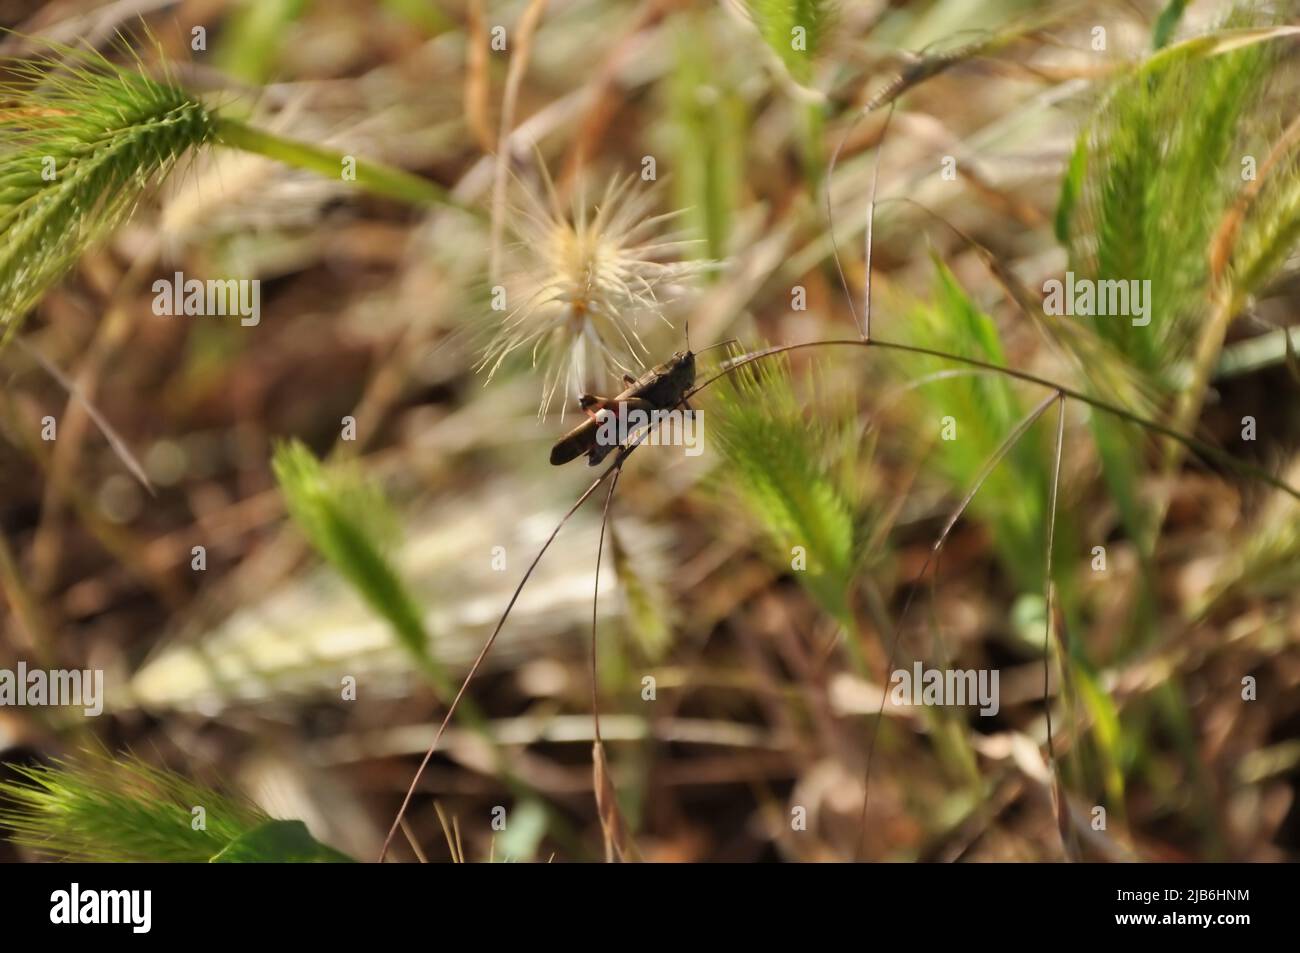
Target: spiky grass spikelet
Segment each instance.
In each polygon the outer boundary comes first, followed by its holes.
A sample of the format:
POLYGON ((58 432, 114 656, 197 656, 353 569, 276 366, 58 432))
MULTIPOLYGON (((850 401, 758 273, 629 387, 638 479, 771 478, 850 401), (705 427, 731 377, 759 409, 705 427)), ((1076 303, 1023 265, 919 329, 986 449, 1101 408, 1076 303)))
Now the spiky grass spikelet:
POLYGON ((53 859, 92 862, 205 862, 237 840, 271 820, 251 803, 204 787, 174 773, 151 766, 133 754, 117 758, 96 747, 72 761, 57 761, 49 766, 13 768, 26 783, 0 783, 0 825, 8 829, 13 841, 53 859), (204 809, 204 825, 198 830, 193 824, 196 806, 204 809))
MULTIPOLYGON (((1210 275, 1207 255, 1215 229, 1242 189, 1241 157, 1267 153, 1270 118, 1278 108, 1268 89, 1279 80, 1277 44, 1252 44, 1218 55, 1171 55, 1126 74, 1109 92, 1080 135, 1063 187, 1057 221, 1058 236, 1070 251, 1070 268, 1088 278, 1151 281, 1152 297, 1149 327, 1114 317, 1096 318, 1097 331, 1125 359, 1167 387, 1166 373, 1191 353, 1208 308, 1210 275)), ((1260 16, 1242 7, 1224 20, 1223 30, 1258 25, 1260 16)))
POLYGON ((151 183, 167 173, 188 150, 213 140, 214 120, 204 105, 177 85, 117 66, 96 52, 57 50, 43 58, 8 64, 9 81, 0 84, 0 236, 0 327, 7 338, 43 293, 73 265, 84 250, 129 215, 151 183))
POLYGON ((799 82, 807 82, 812 73, 812 57, 820 51, 831 30, 836 11, 835 4, 827 0, 748 0, 747 9, 764 39, 799 82))
POLYGON ((861 471, 854 449, 859 448, 856 401, 843 398, 832 406, 819 399, 807 400, 796 393, 788 363, 783 358, 739 369, 720 389, 712 433, 725 463, 726 484, 747 511, 763 528, 777 561, 789 564, 793 547, 800 547, 806 557, 806 569, 796 574, 822 609, 843 622, 850 618, 849 591, 862 558, 867 525, 853 475, 861 471), (818 408, 810 414, 809 403, 818 408))
POLYGON ((562 388, 572 395, 603 384, 607 371, 631 373, 654 361, 642 338, 645 323, 658 319, 671 326, 664 312, 668 300, 681 292, 680 282, 711 267, 709 262, 675 260, 692 243, 675 234, 660 234, 660 229, 681 213, 651 214, 657 198, 656 189, 637 189, 633 177, 611 179, 593 210, 580 189, 569 211, 564 209, 544 168, 545 199, 521 184, 522 204, 512 210, 510 221, 523 259, 508 297, 512 306, 489 342, 478 369, 487 369, 489 381, 512 352, 529 351, 534 366, 545 366, 540 415, 546 415, 562 388))
POLYGON ((389 558, 386 551, 399 534, 398 518, 378 486, 364 481, 355 470, 327 470, 303 444, 293 441, 277 446, 272 465, 290 516, 319 554, 350 583, 372 609, 389 623, 400 643, 441 691, 451 686, 430 654, 430 640, 422 611, 389 558))

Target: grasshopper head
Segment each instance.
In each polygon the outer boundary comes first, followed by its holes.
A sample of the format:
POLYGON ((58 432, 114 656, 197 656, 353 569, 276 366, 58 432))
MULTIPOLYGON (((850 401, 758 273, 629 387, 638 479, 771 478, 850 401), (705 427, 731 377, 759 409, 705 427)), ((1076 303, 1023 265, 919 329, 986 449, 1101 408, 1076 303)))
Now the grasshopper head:
POLYGON ((695 378, 695 355, 688 349, 674 353, 671 363, 674 371, 674 376, 679 380, 679 385, 683 391, 693 385, 695 378))

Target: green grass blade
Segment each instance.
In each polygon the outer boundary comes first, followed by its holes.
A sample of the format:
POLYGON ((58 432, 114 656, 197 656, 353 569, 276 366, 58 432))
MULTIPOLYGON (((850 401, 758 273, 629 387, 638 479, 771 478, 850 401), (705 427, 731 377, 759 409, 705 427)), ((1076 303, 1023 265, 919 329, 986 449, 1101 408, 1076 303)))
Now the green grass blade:
POLYGON ((352 858, 315 840, 303 822, 295 820, 271 820, 237 838, 211 859, 211 863, 347 863, 354 862, 352 858))
POLYGON ((1188 4, 1188 0, 1170 0, 1160 15, 1153 29, 1153 38, 1152 43, 1153 49, 1161 49, 1168 44, 1182 17, 1188 4))

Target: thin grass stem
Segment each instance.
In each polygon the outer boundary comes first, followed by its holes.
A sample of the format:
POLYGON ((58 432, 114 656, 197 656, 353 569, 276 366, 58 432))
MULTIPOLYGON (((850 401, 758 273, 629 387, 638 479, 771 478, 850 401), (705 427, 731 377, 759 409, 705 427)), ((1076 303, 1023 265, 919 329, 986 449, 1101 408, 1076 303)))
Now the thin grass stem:
MULTIPOLYGON (((1064 396, 1058 396, 1059 405, 1053 471, 1050 493, 1049 518, 1045 558, 1044 597, 1043 691, 1046 726, 1046 739, 1050 774, 1056 779, 1057 769, 1049 688, 1053 612, 1052 597, 1053 593, 1052 576, 1054 541, 1062 456, 1066 401, 1064 396)), ((1063 812, 1068 812, 1068 806, 1059 802, 1055 803, 1058 819, 1058 829, 1064 830, 1062 823, 1063 812)), ((1053 786, 1054 795, 1060 788, 1059 780, 1053 786)), ((1069 848, 1063 843, 1068 855, 1069 848)))
MULTIPOLYGON (((988 477, 1034 422, 1060 397, 1060 393, 1054 393, 1037 405, 1004 440, 989 458, 966 494, 949 516, 909 591, 895 625, 895 629, 890 643, 886 665, 886 679, 893 668, 904 622, 915 596, 916 585, 926 574, 933 560, 937 559, 953 528, 973 500, 988 477)), ((871 768, 888 693, 882 691, 880 704, 869 738, 864 776, 864 790, 859 829, 855 850, 855 860, 860 860, 865 835, 869 800, 869 785, 871 768)))
POLYGON ((495 627, 472 664, 436 733, 434 738, 411 783, 385 840, 378 859, 382 863, 413 797, 416 788, 468 687, 489 653, 529 578, 565 524, 609 477, 616 471, 639 444, 639 440, 620 451, 611 465, 595 480, 562 517, 526 570, 495 627))
POLYGON ((234 118, 221 116, 216 119, 216 139, 221 144, 328 177, 341 178, 346 170, 354 170, 356 184, 378 195, 419 206, 456 204, 442 187, 427 179, 388 165, 350 156, 344 153, 256 128, 234 118))

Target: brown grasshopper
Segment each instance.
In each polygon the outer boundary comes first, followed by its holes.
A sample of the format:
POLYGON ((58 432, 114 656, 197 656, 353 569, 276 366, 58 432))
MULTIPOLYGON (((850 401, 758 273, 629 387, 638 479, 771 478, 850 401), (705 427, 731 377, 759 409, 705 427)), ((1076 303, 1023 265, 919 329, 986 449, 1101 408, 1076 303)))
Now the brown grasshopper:
MULTIPOLYGON (((589 466, 598 465, 617 446, 597 443, 600 429, 610 414, 621 416, 637 409, 647 413, 670 410, 681 404, 686 411, 691 409, 684 399, 695 383, 695 353, 691 351, 688 327, 686 348, 673 354, 669 360, 647 371, 637 379, 624 373, 623 378, 626 388, 615 397, 605 398, 584 394, 579 399, 580 408, 587 414, 588 419, 564 435, 552 448, 550 458, 551 465, 562 465, 586 453, 589 466)), ((705 351, 739 342, 734 337, 701 349, 705 351)))
POLYGON ((687 344, 686 350, 675 352, 669 360, 649 370, 637 379, 625 374, 623 378, 626 388, 615 397, 607 398, 584 394, 579 399, 580 408, 588 415, 588 419, 567 433, 551 448, 550 461, 552 465, 562 465, 586 453, 589 466, 599 465, 617 445, 597 443, 598 433, 608 414, 623 415, 633 410, 651 411, 672 409, 678 405, 695 382, 695 355, 687 344))

